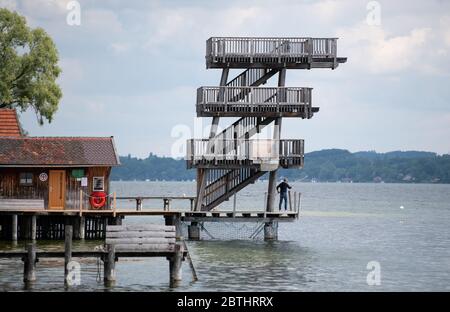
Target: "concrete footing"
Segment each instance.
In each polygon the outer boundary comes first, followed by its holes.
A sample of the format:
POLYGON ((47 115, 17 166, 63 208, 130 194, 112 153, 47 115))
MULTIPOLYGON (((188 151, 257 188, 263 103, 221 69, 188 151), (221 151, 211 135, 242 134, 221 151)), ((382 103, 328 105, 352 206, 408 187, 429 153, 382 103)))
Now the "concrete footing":
POLYGON ((198 222, 191 222, 190 226, 189 224, 188 227, 188 239, 191 240, 200 240, 201 237, 200 232, 200 224, 199 226, 198 222))
POLYGON ((271 221, 273 222, 269 222, 265 223, 264 228, 264 240, 268 241, 277 240, 278 238, 278 225, 276 221, 271 221))

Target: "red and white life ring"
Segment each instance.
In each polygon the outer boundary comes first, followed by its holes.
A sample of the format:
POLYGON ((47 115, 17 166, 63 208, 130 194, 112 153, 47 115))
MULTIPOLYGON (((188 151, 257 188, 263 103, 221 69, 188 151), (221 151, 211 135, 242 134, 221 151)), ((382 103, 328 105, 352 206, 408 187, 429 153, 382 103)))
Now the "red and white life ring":
POLYGON ((91 206, 95 209, 99 209, 103 207, 106 203, 106 199, 107 195, 105 192, 101 192, 97 191, 96 192, 92 192, 90 196, 90 201, 89 199, 91 206))

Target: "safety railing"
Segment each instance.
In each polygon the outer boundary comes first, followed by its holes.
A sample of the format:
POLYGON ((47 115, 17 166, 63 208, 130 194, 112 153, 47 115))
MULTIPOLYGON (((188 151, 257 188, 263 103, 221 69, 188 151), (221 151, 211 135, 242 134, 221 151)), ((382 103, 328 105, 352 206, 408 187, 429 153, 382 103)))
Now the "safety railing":
POLYGON ((266 57, 270 58, 285 57, 320 57, 335 58, 337 53, 337 38, 321 38, 299 37, 273 38, 263 37, 213 37, 207 40, 206 49, 206 56, 213 61, 220 61, 220 58, 235 57, 266 57))
POLYGON ((255 163, 259 163, 298 159, 302 164, 304 153, 304 140, 282 140, 262 139, 252 140, 238 139, 234 140, 224 139, 191 139, 187 141, 187 153, 186 157, 193 165, 197 161, 209 160, 213 161, 228 160, 247 160, 255 163))
POLYGON ((215 104, 222 105, 231 104, 266 105, 276 104, 307 105, 311 105, 311 100, 312 88, 300 87, 200 87, 197 91, 197 105, 208 104, 215 104))

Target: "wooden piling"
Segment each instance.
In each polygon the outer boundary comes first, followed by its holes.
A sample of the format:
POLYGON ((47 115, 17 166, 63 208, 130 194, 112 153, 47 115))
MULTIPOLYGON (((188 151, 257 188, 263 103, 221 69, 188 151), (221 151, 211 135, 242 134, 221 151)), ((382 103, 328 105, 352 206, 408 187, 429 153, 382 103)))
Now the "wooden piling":
POLYGON ((111 244, 107 244, 109 245, 106 245, 107 250, 107 254, 104 259, 104 282, 105 286, 108 286, 113 285, 116 279, 115 268, 115 245, 111 244))
POLYGON ((71 262, 72 258, 72 246, 73 230, 73 226, 71 225, 67 225, 66 223, 65 228, 65 254, 64 261, 65 259, 64 274, 64 280, 66 285, 70 284, 68 280, 69 272, 69 263, 71 262))
POLYGON ((36 215, 32 215, 31 218, 31 240, 35 241, 37 237, 37 217, 36 215))
POLYGON ((178 283, 182 280, 182 267, 183 253, 183 249, 182 245, 176 243, 175 248, 175 254, 171 257, 169 261, 170 281, 170 287, 176 287, 178 283))
POLYGON ((26 283, 34 282, 36 279, 36 264, 37 260, 36 255, 36 245, 33 243, 27 245, 27 253, 24 259, 24 272, 23 281, 26 283))
POLYGON ((85 218, 84 216, 80 216, 79 219, 79 238, 81 239, 85 239, 85 218))
POLYGON ((12 237, 11 235, 12 241, 17 241, 18 239, 18 216, 19 215, 16 214, 12 215, 12 237))

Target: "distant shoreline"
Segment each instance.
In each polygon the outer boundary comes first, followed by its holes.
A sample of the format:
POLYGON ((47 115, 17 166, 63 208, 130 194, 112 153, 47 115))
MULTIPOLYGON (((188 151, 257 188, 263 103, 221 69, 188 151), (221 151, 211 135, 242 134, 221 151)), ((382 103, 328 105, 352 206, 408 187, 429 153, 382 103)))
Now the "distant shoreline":
MULTIPOLYGON (((295 180, 291 180, 288 182, 293 183, 316 184, 373 184, 378 185, 387 184, 394 185, 392 184, 407 185, 450 185, 450 183, 430 182, 348 182, 326 181, 319 181, 315 182, 295 180)), ((188 182, 195 183, 195 180, 148 180, 150 181, 142 180, 111 180, 111 182, 139 182, 143 183, 166 182, 188 182)), ((259 180, 262 182, 266 182, 269 180, 259 180)))

